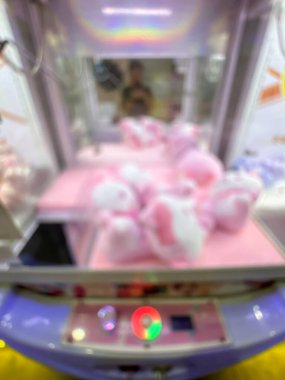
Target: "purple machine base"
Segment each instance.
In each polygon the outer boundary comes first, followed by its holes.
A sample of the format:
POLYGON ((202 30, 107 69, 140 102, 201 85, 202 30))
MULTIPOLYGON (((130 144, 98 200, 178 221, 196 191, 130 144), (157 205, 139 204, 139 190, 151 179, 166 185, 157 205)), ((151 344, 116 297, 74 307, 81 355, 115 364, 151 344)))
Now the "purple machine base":
POLYGON ((254 355, 270 347, 284 339, 285 335, 285 289, 281 286, 275 286, 266 291, 251 294, 238 298, 217 301, 228 339, 227 344, 210 348, 206 346, 197 350, 193 347, 189 352, 176 350, 177 346, 173 345, 173 351, 152 354, 151 350, 137 356, 130 351, 130 355, 124 354, 117 351, 96 349, 90 345, 81 346, 66 344, 63 339, 73 309, 70 300, 43 296, 34 296, 26 292, 15 291, 2 288, 0 294, 0 337, 6 341, 8 345, 27 356, 46 365, 83 379, 127 379, 130 375, 129 369, 137 369, 132 374, 133 379, 156 379, 158 369, 169 369, 165 374, 165 379, 185 380, 199 377, 221 369, 254 355))

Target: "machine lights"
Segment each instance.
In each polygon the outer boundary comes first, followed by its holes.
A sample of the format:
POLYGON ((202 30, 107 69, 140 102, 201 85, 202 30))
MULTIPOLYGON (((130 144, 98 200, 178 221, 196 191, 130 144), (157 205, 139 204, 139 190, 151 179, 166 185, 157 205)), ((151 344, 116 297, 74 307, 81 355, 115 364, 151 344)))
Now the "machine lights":
POLYGON ((138 8, 134 7, 130 8, 124 7, 105 7, 101 9, 102 13, 102 14, 110 16, 111 15, 123 15, 144 16, 154 16, 167 17, 172 15, 172 10, 168 8, 138 8))
POLYGON ((259 320, 263 319, 263 314, 258 305, 256 305, 253 307, 253 311, 256 319, 259 320))
POLYGON ((116 311, 114 307, 110 305, 105 305, 107 306, 103 306, 98 312, 98 314, 97 314, 101 324, 102 329, 107 332, 109 332, 113 331, 116 327, 117 322, 117 318, 116 311))
POLYGON ((134 335, 140 339, 145 340, 152 340, 156 339, 159 335, 162 329, 162 322, 161 317, 159 313, 155 308, 148 306, 144 306, 135 310, 131 318, 131 324, 134 335))
POLYGON ((74 331, 73 329, 71 334, 73 339, 73 340, 78 341, 82 341, 85 337, 86 334, 84 329, 80 328, 75 328, 74 331))

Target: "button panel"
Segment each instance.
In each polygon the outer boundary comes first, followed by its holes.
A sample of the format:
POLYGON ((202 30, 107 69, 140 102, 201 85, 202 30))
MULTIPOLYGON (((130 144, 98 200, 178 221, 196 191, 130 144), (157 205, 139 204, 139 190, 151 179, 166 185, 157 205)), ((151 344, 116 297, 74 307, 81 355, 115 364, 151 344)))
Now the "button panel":
POLYGON ((162 329, 162 320, 160 315, 158 311, 154 308, 150 306, 142 306, 135 310, 131 318, 131 325, 134 335, 140 339, 145 340, 154 340, 159 336, 162 329))
POLYGON ((182 304, 176 302, 160 303, 156 301, 152 306, 146 305, 142 306, 134 302, 127 303, 116 301, 111 305, 79 302, 74 308, 68 321, 63 339, 65 343, 82 346, 103 346, 107 349, 119 348, 128 349, 134 347, 143 347, 146 341, 153 347, 160 347, 164 348, 188 344, 195 347, 208 345, 222 345, 227 341, 227 336, 217 304, 213 302, 186 302, 182 304), (76 336, 81 339, 72 339, 76 336))

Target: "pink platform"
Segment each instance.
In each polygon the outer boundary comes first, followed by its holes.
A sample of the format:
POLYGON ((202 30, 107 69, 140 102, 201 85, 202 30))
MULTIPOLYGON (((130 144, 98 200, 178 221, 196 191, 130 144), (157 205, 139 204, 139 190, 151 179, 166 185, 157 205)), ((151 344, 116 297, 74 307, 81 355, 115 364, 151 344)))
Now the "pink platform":
POLYGON ((85 212, 87 206, 89 201, 85 196, 86 190, 86 186, 90 188, 89 184, 94 171, 82 168, 75 168, 73 169, 67 170, 58 176, 47 191, 43 195, 40 199, 37 205, 39 216, 65 212, 72 212, 76 213, 85 212))
MULTIPOLYGON (((68 222, 72 221, 74 215, 83 214, 92 220, 91 195, 95 177, 100 169, 106 167, 112 170, 112 166, 131 161, 135 161, 151 169, 154 179, 160 177, 160 181, 168 181, 170 177, 175 176, 175 172, 168 163, 161 158, 162 154, 156 151, 152 156, 145 151, 139 151, 138 156, 133 150, 130 152, 121 146, 106 145, 95 161, 94 165, 75 167, 64 172, 56 179, 52 185, 39 201, 38 206, 39 217, 43 219, 48 218, 68 222), (61 219, 63 214, 68 215, 67 219, 61 219), (157 160, 155 165, 155 156, 157 160)), ((221 269, 241 267, 247 268, 285 266, 284 255, 277 247, 253 221, 249 221, 245 227, 238 234, 230 234, 219 231, 213 234, 208 240, 198 259, 189 263, 174 262, 171 267, 182 269, 221 269)), ((153 268, 169 268, 169 264, 150 257, 138 262, 130 262, 115 266, 107 260, 100 248, 100 242, 96 241, 91 253, 88 267, 98 270, 142 269, 153 268)))
MULTIPOLYGON (((230 234, 222 232, 217 232, 210 237, 198 259, 190 263, 174 263, 174 267, 183 268, 201 269, 238 267, 284 265, 285 263, 283 254, 253 221, 249 221, 245 228, 237 234, 230 234)), ((86 169, 78 168, 69 170, 60 175, 49 189, 44 195, 38 204, 39 216, 45 216, 50 214, 55 215, 62 212, 77 213, 86 213, 86 209, 90 211, 90 206, 92 183, 97 170, 91 169, 86 169)), ((107 269, 114 270, 114 264, 106 259, 100 248, 100 242, 96 242, 91 257, 89 267, 99 270, 107 269)), ((127 263, 116 265, 116 269, 137 268, 166 268, 167 264, 155 259, 146 259, 139 262, 127 263)), ((164 172, 164 176, 167 177, 167 172, 164 172)), ((160 170, 161 176, 164 170, 160 170)))

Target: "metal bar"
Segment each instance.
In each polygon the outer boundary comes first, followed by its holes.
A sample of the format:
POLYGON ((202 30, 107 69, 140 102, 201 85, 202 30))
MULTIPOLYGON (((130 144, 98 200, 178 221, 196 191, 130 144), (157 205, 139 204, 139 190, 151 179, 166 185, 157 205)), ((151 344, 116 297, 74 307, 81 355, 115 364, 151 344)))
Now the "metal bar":
POLYGON ((249 17, 247 18, 255 18, 266 15, 267 14, 270 12, 271 12, 272 7, 278 4, 282 3, 282 0, 270 0, 270 2, 267 1, 269 0, 260 0, 256 2, 255 2, 252 4, 251 5, 247 16, 249 17))
POLYGON ((222 84, 218 90, 216 101, 214 105, 213 125, 214 131, 211 145, 211 149, 215 154, 219 155, 222 141, 221 142, 221 137, 224 131, 227 111, 231 93, 237 64, 244 26, 244 22, 248 5, 248 0, 241 0, 236 23, 232 31, 228 45, 227 54, 228 59, 224 71, 222 84))
POLYGON ((249 119, 255 106, 257 98, 259 94, 259 90, 261 83, 261 77, 264 70, 266 61, 269 57, 269 50, 271 46, 269 36, 273 20, 273 12, 268 12, 266 15, 262 17, 258 28, 257 35, 258 39, 252 48, 251 58, 249 64, 243 86, 236 109, 230 137, 227 150, 224 158, 226 163, 228 165, 237 157, 241 154, 245 141, 245 137, 249 127, 249 119))
POLYGON ((164 283, 171 283, 179 277, 179 282, 183 283, 207 281, 208 282, 246 280, 285 280, 285 265, 276 265, 264 267, 240 267, 220 269, 186 270, 159 270, 152 269, 144 270, 119 270, 115 271, 109 270, 91 270, 72 267, 55 266, 47 268, 41 267, 12 267, 4 264, 0 266, 0 283, 5 284, 28 284, 81 283, 90 283, 109 284, 120 283, 127 284, 141 282, 146 282, 151 284, 164 283))
MULTIPOLYGON (((75 159, 75 149, 72 140, 70 129, 70 121, 67 114, 67 111, 64 106, 64 102, 59 87, 58 82, 44 74, 42 76, 48 98, 49 104, 53 113, 53 120, 57 131, 51 130, 50 132, 53 136, 53 141, 59 141, 61 157, 63 161, 63 166, 68 166, 74 163, 75 159)), ((34 35, 38 35, 40 33, 44 33, 41 28, 39 17, 36 9, 29 5, 28 8, 30 12, 31 24, 31 28, 34 35)), ((49 67, 53 67, 53 63, 48 46, 46 46, 45 53, 45 63, 49 67)))
MULTIPOLYGON (((37 89, 35 85, 35 79, 27 76, 24 78, 20 78, 21 82, 26 82, 28 86, 28 89, 30 92, 32 103, 30 103, 30 99, 26 97, 26 101, 28 102, 29 106, 29 114, 34 120, 35 125, 38 126, 37 131, 37 135, 40 136, 41 141, 44 140, 46 148, 48 154, 49 162, 54 172, 58 168, 58 164, 56 155, 47 122, 40 97, 38 96, 37 89), (40 128, 38 127, 40 122, 40 128)), ((20 17, 26 19, 30 18, 27 12, 27 6, 24 5, 22 1, 15 0, 8 3, 7 14, 11 28, 16 40, 20 43, 23 41, 23 46, 25 46, 19 26, 17 21, 20 17)), ((19 52, 18 56, 20 60, 20 64, 26 69, 28 69, 28 62, 26 58, 19 52)), ((19 76, 22 74, 18 74, 19 76)))

